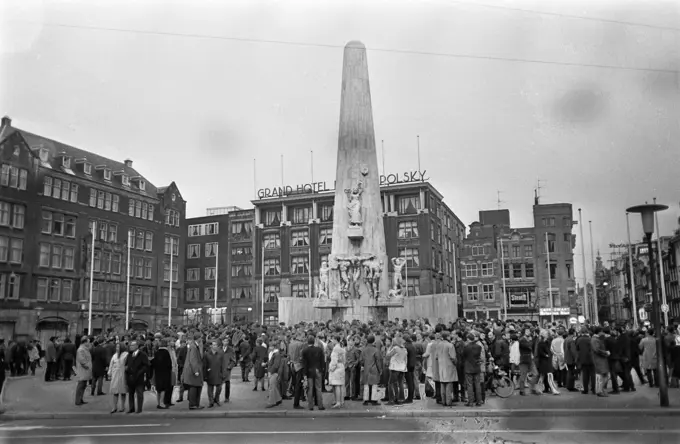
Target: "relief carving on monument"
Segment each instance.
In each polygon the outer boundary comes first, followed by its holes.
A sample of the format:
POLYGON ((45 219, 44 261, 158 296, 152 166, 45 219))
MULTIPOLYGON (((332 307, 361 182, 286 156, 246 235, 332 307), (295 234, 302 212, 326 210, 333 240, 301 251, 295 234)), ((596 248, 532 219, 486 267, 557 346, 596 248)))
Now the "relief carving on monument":
POLYGON ((396 257, 391 259, 394 269, 393 279, 393 283, 392 287, 389 291, 389 298, 403 298, 403 287, 402 270, 406 263, 406 259, 402 257, 396 257))
POLYGON ((326 261, 322 261, 321 266, 319 271, 320 275, 320 281, 317 293, 317 298, 324 299, 328 298, 329 288, 329 271, 330 269, 326 261))
POLYGON ((362 180, 359 180, 353 188, 344 190, 347 197, 347 207, 349 218, 349 225, 347 231, 348 237, 359 240, 363 238, 363 232, 362 227, 363 223, 362 206, 362 196, 364 189, 364 184, 362 180))
POLYGON ((373 258, 364 261, 363 265, 364 267, 364 280, 370 292, 370 297, 377 299, 385 295, 380 295, 379 285, 383 269, 383 261, 373 257, 373 258))

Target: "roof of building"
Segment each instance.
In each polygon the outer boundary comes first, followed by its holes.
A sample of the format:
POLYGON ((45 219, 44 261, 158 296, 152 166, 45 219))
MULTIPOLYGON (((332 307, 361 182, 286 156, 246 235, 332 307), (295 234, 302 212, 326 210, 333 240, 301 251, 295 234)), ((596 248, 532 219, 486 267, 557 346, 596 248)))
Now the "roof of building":
POLYGON ((132 166, 128 166, 123 162, 116 161, 97 154, 14 127, 7 129, 3 135, 7 137, 16 133, 20 134, 36 158, 40 159, 40 149, 46 149, 49 154, 47 162, 39 161, 42 167, 80 178, 84 180, 102 184, 130 192, 138 193, 152 197, 162 194, 167 190, 167 186, 157 188, 136 170, 132 166), (145 183, 145 191, 141 191, 137 185, 123 186, 121 179, 116 177, 117 173, 126 175, 132 179, 142 179, 145 183), (83 160, 92 165, 93 170, 91 175, 85 174, 83 169, 76 166, 77 160, 83 160), (62 153, 71 158, 71 169, 63 167, 60 156, 62 153), (110 170, 112 174, 111 180, 105 180, 103 172, 97 171, 98 167, 110 170))

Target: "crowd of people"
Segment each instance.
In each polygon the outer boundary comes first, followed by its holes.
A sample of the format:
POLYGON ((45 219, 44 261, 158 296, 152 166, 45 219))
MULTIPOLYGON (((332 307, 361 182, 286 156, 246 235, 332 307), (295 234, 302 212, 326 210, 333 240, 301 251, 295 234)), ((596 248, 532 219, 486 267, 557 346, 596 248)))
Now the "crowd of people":
MULTIPOLYGON (((78 335, 73 339, 52 337, 44 346, 34 341, 27 344, 0 340, 0 375, 4 376, 6 366, 12 376, 26 375, 44 358, 46 383, 59 379, 77 378, 75 404, 87 405, 84 395, 89 385, 91 397, 104 395, 103 380, 110 380, 111 412, 142 413, 144 391, 155 391, 158 409, 167 409, 187 399, 189 409, 202 409, 201 394, 204 386, 207 390, 209 409, 230 402, 232 371, 240 372, 242 383, 251 383, 254 391, 267 391, 267 408, 273 408, 291 399, 295 409, 325 409, 323 393, 332 392, 332 408, 342 408, 346 401, 362 401, 364 405, 378 405, 381 401, 390 405, 409 404, 428 396, 446 408, 462 403, 469 407, 484 405, 492 379, 485 376, 497 368, 511 376, 521 395, 560 394, 561 389, 604 397, 636 390, 633 377, 635 371, 639 383, 658 386, 656 334, 648 325, 636 330, 629 326, 548 324, 541 327, 532 322, 494 321, 470 323, 463 321, 430 323, 428 319, 396 320, 362 323, 357 321, 300 323, 293 326, 235 325, 172 326, 149 332, 110 333, 94 336, 78 335), (384 388, 384 397, 380 397, 378 388, 384 388)), ((673 325, 662 334, 671 387, 676 387, 680 372, 680 329, 673 325)))

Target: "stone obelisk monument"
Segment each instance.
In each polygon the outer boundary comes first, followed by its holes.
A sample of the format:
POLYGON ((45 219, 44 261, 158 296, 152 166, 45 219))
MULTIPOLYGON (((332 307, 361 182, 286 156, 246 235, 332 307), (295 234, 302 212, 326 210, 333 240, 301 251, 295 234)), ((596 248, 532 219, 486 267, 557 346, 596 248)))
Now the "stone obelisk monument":
POLYGON ((328 264, 322 264, 320 275, 321 287, 314 304, 317 308, 331 308, 333 319, 386 318, 388 306, 402 306, 401 291, 389 291, 390 283, 388 279, 388 265, 380 190, 378 162, 375 142, 366 48, 362 43, 354 41, 347 44, 344 51, 336 177, 332 249, 328 264))

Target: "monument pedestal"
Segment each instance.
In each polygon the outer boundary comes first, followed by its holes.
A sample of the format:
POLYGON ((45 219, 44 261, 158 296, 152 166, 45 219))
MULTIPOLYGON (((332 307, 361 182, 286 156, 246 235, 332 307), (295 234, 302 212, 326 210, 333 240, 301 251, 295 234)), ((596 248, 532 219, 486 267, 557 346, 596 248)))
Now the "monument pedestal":
POLYGON ((373 319, 374 321, 379 322, 384 320, 388 320, 388 309, 391 307, 404 307, 404 302, 402 297, 397 299, 382 299, 372 300, 370 304, 366 306, 367 308, 369 317, 373 319))

